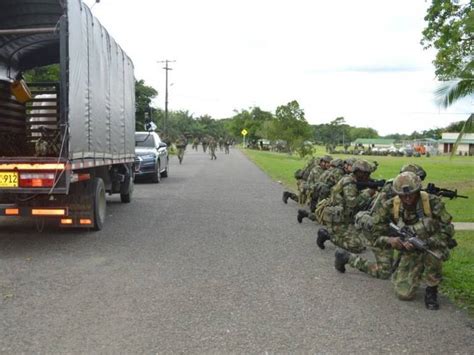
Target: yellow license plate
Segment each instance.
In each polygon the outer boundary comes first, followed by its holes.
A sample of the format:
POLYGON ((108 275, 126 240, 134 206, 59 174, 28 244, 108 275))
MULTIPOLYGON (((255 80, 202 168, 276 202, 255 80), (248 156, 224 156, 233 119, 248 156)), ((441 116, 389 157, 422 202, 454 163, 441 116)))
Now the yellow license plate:
POLYGON ((18 173, 16 172, 0 172, 0 187, 18 187, 18 173))

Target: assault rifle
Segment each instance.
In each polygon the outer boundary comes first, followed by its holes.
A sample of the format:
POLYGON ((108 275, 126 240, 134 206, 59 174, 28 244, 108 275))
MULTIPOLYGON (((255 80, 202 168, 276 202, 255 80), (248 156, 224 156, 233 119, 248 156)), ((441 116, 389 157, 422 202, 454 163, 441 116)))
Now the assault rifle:
POLYGON ((414 246, 415 250, 428 253, 437 259, 441 261, 441 257, 432 251, 428 249, 426 243, 422 240, 409 228, 403 227, 402 229, 393 223, 390 223, 390 228, 392 232, 396 235, 400 237, 403 241, 411 243, 414 246))
POLYGON ((358 191, 363 190, 368 188, 375 189, 381 188, 385 185, 386 181, 386 180, 383 179, 379 180, 370 179, 367 181, 357 181, 356 184, 358 191))
POLYGON ((467 199, 468 197, 469 196, 458 195, 457 193, 457 189, 455 190, 451 190, 437 187, 434 183, 428 183, 427 187, 423 190, 431 194, 433 194, 442 197, 446 197, 450 199, 457 198, 463 198, 467 199))

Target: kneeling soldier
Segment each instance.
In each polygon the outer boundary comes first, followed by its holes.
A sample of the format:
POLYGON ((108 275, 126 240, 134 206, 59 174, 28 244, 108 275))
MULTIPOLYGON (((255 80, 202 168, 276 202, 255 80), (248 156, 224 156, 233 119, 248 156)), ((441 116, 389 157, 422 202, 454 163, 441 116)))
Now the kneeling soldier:
MULTIPOLYGON (((393 179, 387 181, 371 204, 370 210, 359 212, 355 218, 355 228, 364 230, 366 238, 370 245, 370 249, 375 257, 375 261, 370 261, 361 255, 351 254, 347 255, 344 251, 338 251, 338 257, 348 261, 349 265, 373 277, 381 279, 387 279, 391 276, 393 265, 394 249, 383 247, 377 247, 374 243, 379 236, 372 233, 373 221, 373 212, 380 208, 388 200, 396 196, 393 190, 393 179)), ((425 170, 420 166, 412 164, 408 164, 401 168, 400 173, 409 171, 415 173, 423 181, 426 176, 425 170)), ((344 264, 340 264, 339 271, 344 272, 345 270, 344 264)))
MULTIPOLYGON (((373 219, 373 233, 380 236, 375 241, 374 245, 381 248, 390 248, 399 250, 399 254, 392 280, 396 294, 402 300, 412 300, 423 277, 427 285, 425 293, 425 304, 428 309, 435 310, 439 308, 437 297, 437 290, 442 278, 442 262, 448 259, 449 255, 448 247, 451 243, 454 235, 454 228, 451 222, 452 217, 445 209, 444 204, 439 197, 421 191, 422 186, 421 179, 414 172, 404 172, 397 176, 393 182, 393 191, 397 196, 387 201, 374 212, 373 219), (398 236, 389 236, 390 224, 398 236)), ((340 271, 344 272, 344 266, 349 260, 349 254, 339 249, 336 253, 335 267, 340 271)))

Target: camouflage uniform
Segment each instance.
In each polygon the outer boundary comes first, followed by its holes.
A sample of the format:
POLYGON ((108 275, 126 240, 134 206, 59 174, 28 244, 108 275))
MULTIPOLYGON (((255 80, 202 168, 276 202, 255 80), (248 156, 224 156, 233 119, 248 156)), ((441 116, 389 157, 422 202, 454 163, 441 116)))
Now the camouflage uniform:
MULTIPOLYGON (((413 298, 423 276, 429 287, 437 287, 441 281, 442 271, 442 262, 449 258, 449 241, 454 235, 454 228, 451 222, 452 218, 445 208, 440 198, 434 195, 421 192, 415 208, 411 209, 406 208, 400 202, 398 212, 394 211, 397 209, 396 197, 388 201, 374 213, 374 234, 379 235, 374 244, 379 247, 387 247, 388 237, 384 236, 389 222, 393 222, 401 226, 409 226, 419 237, 427 243, 427 247, 441 257, 442 261, 427 253, 416 251, 401 251, 399 265, 392 278, 395 291, 400 299, 408 300, 413 298), (422 194, 426 195, 425 199, 429 204, 429 211, 424 210, 422 194)), ((408 178, 415 176, 412 172, 399 175, 408 178)))
MULTIPOLYGON (((328 170, 332 157, 328 155, 326 155, 319 159, 319 163, 313 167, 309 173, 308 178, 304 181, 302 183, 300 187, 301 195, 304 196, 304 201, 300 204, 304 205, 307 201, 311 206, 312 197, 315 187, 324 172, 328 170)), ((302 219, 306 217, 314 220, 308 211, 304 209, 299 209, 297 213, 297 219, 299 223, 302 223, 302 219)))
POLYGON ((182 163, 186 146, 186 139, 183 137, 179 137, 181 138, 178 138, 175 144, 177 149, 177 154, 179 161, 180 165, 182 163))
POLYGON ((303 189, 305 181, 306 181, 312 168, 319 162, 319 158, 312 157, 308 162, 303 169, 298 169, 294 174, 298 191, 298 195, 292 192, 288 191, 283 191, 283 201, 286 205, 288 199, 291 199, 296 202, 303 204, 306 202, 306 196, 303 189))
POLYGON ((205 153, 207 149, 209 142, 207 137, 204 137, 202 140, 202 144, 203 152, 205 153))
POLYGON ((318 180, 327 168, 322 166, 324 166, 324 164, 329 163, 332 159, 332 157, 326 155, 321 158, 320 159, 319 164, 314 166, 309 173, 308 177, 305 184, 304 185, 304 190, 311 191, 314 186, 318 181, 318 180))
POLYGON ((321 200, 329 197, 331 189, 344 175, 344 171, 343 166, 344 162, 340 159, 333 159, 330 164, 330 168, 324 171, 316 182, 312 188, 311 194, 310 205, 310 209, 311 213, 303 209, 298 210, 297 220, 300 224, 304 218, 308 218, 312 221, 316 221, 316 217, 313 213, 317 205, 318 200, 321 200))
MULTIPOLYGON (((452 217, 445 209, 444 204, 439 197, 428 193, 421 190, 421 179, 413 172, 403 172, 393 181, 393 189, 397 196, 385 202, 373 215, 373 245, 379 248, 396 248, 400 250, 397 268, 392 276, 392 281, 395 292, 400 299, 405 300, 413 299, 420 283, 423 278, 427 285, 425 295, 425 304, 428 309, 435 310, 439 308, 437 297, 437 290, 442 278, 442 262, 449 258, 449 248, 453 246, 454 228, 451 222, 452 217), (396 237, 387 237, 390 223, 396 224, 401 230, 407 229, 419 239, 419 243, 424 244, 420 250, 414 249, 414 242, 396 237)), ((347 261, 343 252, 337 250, 335 268, 344 273, 344 265, 347 261)))
MULTIPOLYGON (((316 214, 319 216, 318 221, 323 224, 328 228, 330 241, 337 246, 355 253, 361 253, 365 248, 366 242, 365 233, 357 230, 354 225, 354 217, 357 212, 367 209, 371 200, 371 195, 368 190, 359 191, 357 187, 357 179, 355 174, 358 170, 369 174, 371 169, 369 163, 365 161, 357 161, 354 165, 354 173, 345 176, 332 188, 330 197, 320 202, 317 207, 316 214)), ((321 246, 318 240, 318 245, 321 246)))
POLYGON ((344 162, 340 159, 333 159, 330 164, 330 168, 322 173, 319 179, 316 183, 313 188, 312 198, 316 200, 321 200, 325 198, 329 197, 331 188, 345 175, 343 168, 344 162))
POLYGON ((217 143, 215 139, 212 138, 209 143, 209 151, 211 158, 211 160, 216 160, 217 158, 216 154, 215 153, 217 147, 217 143))
MULTIPOLYGON (((393 249, 374 245, 376 239, 371 231, 372 223, 373 225, 372 211, 376 211, 383 207, 386 202, 396 196, 392 187, 393 183, 393 179, 387 181, 371 204, 370 211, 359 212, 356 216, 356 229, 366 229, 366 238, 371 246, 370 248, 373 253, 376 261, 372 262, 359 255, 350 254, 348 262, 349 265, 373 277, 381 279, 387 279, 391 276, 394 253, 393 249)), ((400 173, 410 171, 416 173, 423 181, 426 176, 426 172, 418 165, 411 164, 402 166, 400 173)))
POLYGON ((192 150, 193 149, 197 151, 198 150, 199 140, 198 138, 194 138, 192 146, 192 150))

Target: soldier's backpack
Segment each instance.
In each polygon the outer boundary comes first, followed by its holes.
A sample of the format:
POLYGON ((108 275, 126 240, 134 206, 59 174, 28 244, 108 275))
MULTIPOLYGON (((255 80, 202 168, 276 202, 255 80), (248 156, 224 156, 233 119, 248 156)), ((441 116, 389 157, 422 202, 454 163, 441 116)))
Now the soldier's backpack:
POLYGON ((318 203, 316 207, 315 212, 316 221, 320 224, 328 226, 335 224, 342 223, 344 220, 344 211, 342 206, 332 206, 329 198, 325 198, 318 203))

